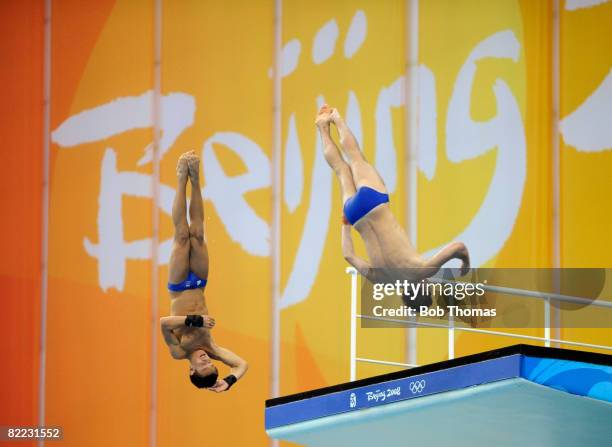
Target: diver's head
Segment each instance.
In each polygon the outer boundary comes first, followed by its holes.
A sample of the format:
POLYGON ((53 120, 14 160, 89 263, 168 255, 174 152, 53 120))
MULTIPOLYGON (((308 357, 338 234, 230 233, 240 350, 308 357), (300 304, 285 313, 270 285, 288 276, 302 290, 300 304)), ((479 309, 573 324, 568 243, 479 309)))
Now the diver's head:
POLYGON ((218 376, 218 371, 212 360, 203 349, 198 349, 191 354, 189 358, 190 364, 190 380, 197 388, 208 388, 213 386, 216 384, 218 376))

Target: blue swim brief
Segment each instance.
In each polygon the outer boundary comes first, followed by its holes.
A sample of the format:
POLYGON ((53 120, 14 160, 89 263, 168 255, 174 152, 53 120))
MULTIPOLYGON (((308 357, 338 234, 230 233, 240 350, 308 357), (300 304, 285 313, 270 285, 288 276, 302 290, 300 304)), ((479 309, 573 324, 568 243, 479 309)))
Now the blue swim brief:
POLYGON ((355 194, 344 203, 344 213, 347 220, 353 225, 378 205, 389 202, 389 194, 379 192, 367 186, 361 186, 355 194))
POLYGON ((168 289, 171 291, 178 292, 190 289, 204 288, 207 284, 207 280, 199 278, 196 274, 190 271, 186 279, 178 284, 174 284, 168 283, 168 289))

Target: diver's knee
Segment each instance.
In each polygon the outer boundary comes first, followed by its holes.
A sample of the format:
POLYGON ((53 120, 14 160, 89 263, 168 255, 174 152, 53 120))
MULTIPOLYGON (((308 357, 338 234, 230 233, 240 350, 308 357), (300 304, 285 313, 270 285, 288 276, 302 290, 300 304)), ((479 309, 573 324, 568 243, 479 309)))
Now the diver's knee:
POLYGON ((202 225, 193 225, 189 227, 189 237, 194 238, 199 242, 203 242, 204 238, 204 234, 203 227, 202 225))
POLYGON ((190 231, 187 225, 180 225, 175 228, 175 232, 174 237, 175 242, 181 245, 187 244, 189 241, 190 235, 190 231))
POLYGON ((340 178, 342 178, 348 176, 352 176, 352 175, 351 171, 348 165, 344 162, 342 162, 335 166, 334 167, 333 169, 336 175, 340 178))

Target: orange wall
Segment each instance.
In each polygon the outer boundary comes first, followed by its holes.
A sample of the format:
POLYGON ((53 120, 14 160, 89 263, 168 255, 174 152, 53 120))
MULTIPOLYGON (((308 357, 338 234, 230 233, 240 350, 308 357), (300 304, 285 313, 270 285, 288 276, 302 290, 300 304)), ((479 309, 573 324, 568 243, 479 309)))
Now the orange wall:
MULTIPOLYGON (((142 262, 128 279, 125 294, 111 289, 106 291, 97 286, 98 269, 94 259, 85 253, 84 238, 99 243, 96 231, 98 196, 101 174, 100 163, 105 147, 88 148, 84 151, 60 148, 53 143, 49 227, 49 275, 48 344, 46 423, 64 426, 64 442, 68 445, 145 445, 149 438, 149 417, 151 378, 151 264, 142 262), (92 416, 84 419, 84 410, 92 416)), ((117 13, 115 1, 86 3, 71 1, 53 2, 53 15, 52 104, 51 131, 56 130, 67 117, 98 102, 111 88, 128 93, 135 85, 147 89, 152 87, 153 27, 152 1, 124 2, 127 7, 117 13), (105 39, 110 39, 106 51, 96 51, 96 45, 105 39), (134 33, 134 39, 121 36, 121 30, 134 33), (96 62, 105 61, 103 71, 96 62), (114 28, 108 22, 114 18, 114 28)), ((152 211, 150 203, 139 203, 138 212, 143 218, 140 226, 150 231, 152 211)), ((151 138, 151 129, 127 140, 128 144, 151 138)), ((113 146, 116 140, 110 139, 108 144, 113 146)))
POLYGON ((0 223, 0 244, 2 255, 0 259, 0 293, 3 308, 0 317, 4 341, 0 345, 2 364, 0 372, 0 420, 2 424, 33 424, 37 423, 38 369, 40 314, 42 204, 43 142, 43 72, 44 10, 42 1, 25 0, 17 2, 0 2, 0 53, 2 57, 0 81, 4 87, 0 118, 0 133, 3 139, 3 147, 0 151, 0 205, 2 212, 0 223))

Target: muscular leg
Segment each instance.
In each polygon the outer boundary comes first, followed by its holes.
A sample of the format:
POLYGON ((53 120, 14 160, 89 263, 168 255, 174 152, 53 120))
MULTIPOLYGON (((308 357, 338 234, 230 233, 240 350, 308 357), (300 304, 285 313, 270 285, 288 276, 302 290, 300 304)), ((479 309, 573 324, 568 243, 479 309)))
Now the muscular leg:
POLYGON ((316 124, 319 130, 322 140, 324 155, 326 160, 335 173, 339 181, 341 189, 343 203, 355 194, 356 191, 350 167, 343 159, 338 148, 331 137, 330 130, 330 115, 331 109, 325 104, 320 110, 316 120, 316 124))
POLYGON ((199 157, 191 150, 188 159, 189 175, 191 183, 191 197, 189 213, 190 217, 189 233, 190 245, 191 246, 189 263, 191 271, 204 280, 208 278, 209 261, 207 245, 204 239, 204 212, 199 180, 199 157))
POLYGON ((188 166, 186 157, 183 154, 179 159, 177 167, 178 186, 173 203, 172 215, 174 226, 174 239, 170 259, 168 281, 174 284, 182 282, 187 277, 189 269, 189 254, 190 250, 189 237, 189 229, 186 216, 186 187, 188 175, 188 166))
POLYGON ((331 120, 337 127, 340 137, 340 143, 343 151, 348 157, 352 174, 353 181, 357 188, 364 186, 370 187, 380 192, 387 192, 386 187, 380 176, 374 167, 368 163, 360 149, 357 141, 344 120, 340 115, 336 109, 331 109, 331 120))

